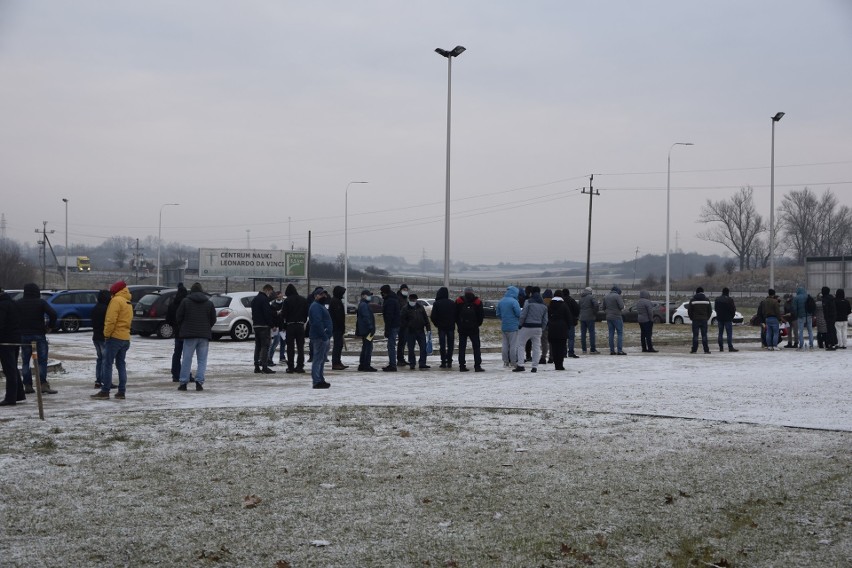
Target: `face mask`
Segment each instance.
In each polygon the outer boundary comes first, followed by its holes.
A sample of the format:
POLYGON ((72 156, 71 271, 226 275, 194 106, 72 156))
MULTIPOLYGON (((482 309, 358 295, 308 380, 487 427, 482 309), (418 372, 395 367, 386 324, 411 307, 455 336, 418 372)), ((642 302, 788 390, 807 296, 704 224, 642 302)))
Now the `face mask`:
POLYGON ((402 290, 401 294, 402 294, 403 297, 407 297, 409 294, 408 290, 402 290))
POLYGON ((415 301, 409 301, 408 304, 412 307, 416 306, 417 302, 415 301))

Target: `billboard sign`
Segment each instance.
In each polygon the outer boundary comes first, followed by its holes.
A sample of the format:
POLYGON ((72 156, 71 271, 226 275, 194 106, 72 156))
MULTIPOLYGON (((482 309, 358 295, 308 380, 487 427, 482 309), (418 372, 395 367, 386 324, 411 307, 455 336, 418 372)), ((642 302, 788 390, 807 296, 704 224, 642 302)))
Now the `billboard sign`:
POLYGON ((238 276, 250 278, 305 278, 307 273, 306 252, 299 252, 280 250, 236 249, 208 249, 202 248, 199 252, 199 276, 228 277, 238 276))

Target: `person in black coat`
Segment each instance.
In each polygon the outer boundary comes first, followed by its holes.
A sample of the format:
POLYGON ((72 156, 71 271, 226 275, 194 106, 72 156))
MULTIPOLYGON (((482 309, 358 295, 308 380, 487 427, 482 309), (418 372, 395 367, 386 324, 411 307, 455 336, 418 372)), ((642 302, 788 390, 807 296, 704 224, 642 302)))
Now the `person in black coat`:
POLYGON ((276 373, 268 366, 271 329, 275 323, 275 316, 270 305, 270 300, 274 290, 271 284, 266 284, 251 302, 252 321, 255 337, 255 346, 254 357, 255 373, 276 373))
POLYGON ((287 373, 304 373, 305 351, 305 326, 308 316, 308 303, 306 298, 299 295, 295 286, 291 283, 285 289, 285 297, 282 307, 282 315, 286 325, 287 373))
POLYGON ((822 288, 822 297, 823 313, 827 328, 825 344, 825 349, 831 351, 835 350, 838 342, 835 324, 837 320, 836 299, 830 294, 830 288, 826 286, 822 288))
POLYGON ((458 356, 460 373, 468 371, 465 362, 465 354, 467 341, 470 337, 474 357, 474 372, 484 372, 482 365, 480 335, 479 331, 484 319, 484 310, 480 298, 476 296, 472 287, 466 287, 462 296, 456 298, 456 321, 459 334, 459 341, 458 356))
POLYGON ((418 297, 415 293, 410 293, 405 306, 401 308, 400 323, 401 321, 401 335, 405 336, 408 349, 408 363, 411 370, 415 369, 415 350, 414 346, 416 342, 420 350, 419 365, 419 369, 426 370, 431 367, 425 363, 427 359, 426 346, 426 332, 431 330, 429 320, 424 307, 417 302, 418 297))
POLYGON ((397 371, 397 363, 400 357, 404 357, 403 353, 398 351, 399 344, 398 339, 400 335, 400 303, 397 296, 391 289, 389 285, 385 284, 380 289, 380 293, 383 299, 382 312, 384 327, 384 335, 387 339, 387 344, 389 364, 381 370, 385 372, 393 372, 397 371))
POLYGON ((97 304, 92 308, 91 316, 93 331, 92 339, 96 350, 96 374, 95 388, 101 389, 104 373, 104 366, 106 359, 106 344, 104 334, 104 327, 107 309, 111 296, 109 290, 99 290, 97 298, 97 304))
POLYGON ((19 346, 14 344, 21 344, 20 321, 18 307, 8 294, 0 289, 0 364, 4 373, 6 386, 4 399, 0 402, 0 406, 14 405, 26 399, 23 384, 21 380, 17 365, 19 350, 19 346))
POLYGON ((193 354, 197 356, 197 367, 195 377, 196 391, 202 391, 205 379, 209 342, 212 337, 212 328, 216 321, 216 310, 208 295, 204 293, 201 284, 197 282, 192 285, 189 294, 180 305, 177 311, 176 318, 180 332, 180 336, 184 339, 179 390, 186 390, 190 377, 193 354))
POLYGON ((29 283, 24 286, 23 297, 17 301, 20 316, 22 372, 25 390, 27 394, 34 393, 31 365, 32 349, 31 344, 35 341, 38 360, 38 368, 42 392, 48 394, 56 394, 47 381, 48 344, 46 336, 46 332, 57 327, 57 314, 51 305, 41 297, 39 287, 34 283, 29 283))
POLYGON ((842 349, 846 349, 848 328, 848 318, 852 310, 852 306, 849 301, 845 297, 845 293, 844 289, 837 289, 835 296, 836 311, 835 315, 836 319, 835 325, 837 338, 837 348, 842 349))
POLYGON ((564 361, 567 355, 567 345, 568 333, 571 317, 569 309, 562 296, 562 290, 556 290, 547 308, 548 312, 548 324, 547 328, 548 340, 551 345, 551 353, 556 370, 564 370, 564 361))
POLYGON ((570 295, 570 291, 566 288, 562 290, 562 297, 569 311, 568 344, 568 358, 579 358, 575 353, 575 329, 578 323, 579 319, 580 310, 578 302, 572 297, 570 295))
POLYGON ((344 370, 348 367, 342 363, 341 357, 344 344, 346 309, 344 302, 345 288, 341 286, 334 286, 332 293, 332 297, 329 302, 329 315, 331 316, 332 324, 333 350, 332 348, 332 370, 344 370))
POLYGON ((440 368, 451 369, 454 349, 456 317, 456 309, 455 302, 449 298, 449 292, 447 287, 440 287, 437 292, 430 316, 430 320, 438 331, 441 362, 440 368))
POLYGON ((173 382, 178 382, 180 377, 181 365, 181 361, 183 350, 183 340, 180 335, 176 318, 177 311, 180 304, 187 296, 189 292, 181 281, 178 285, 176 294, 168 308, 166 322, 173 327, 174 333, 174 347, 171 364, 171 374, 173 382))

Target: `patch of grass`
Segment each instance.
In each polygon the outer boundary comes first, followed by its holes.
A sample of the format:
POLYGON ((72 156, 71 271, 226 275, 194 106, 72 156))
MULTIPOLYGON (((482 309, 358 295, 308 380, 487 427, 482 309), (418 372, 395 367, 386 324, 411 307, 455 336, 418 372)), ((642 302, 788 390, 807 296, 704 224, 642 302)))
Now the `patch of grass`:
POLYGON ((57 445, 55 441, 51 438, 44 438, 33 443, 33 448, 36 452, 45 453, 49 453, 54 451, 57 449, 57 445))

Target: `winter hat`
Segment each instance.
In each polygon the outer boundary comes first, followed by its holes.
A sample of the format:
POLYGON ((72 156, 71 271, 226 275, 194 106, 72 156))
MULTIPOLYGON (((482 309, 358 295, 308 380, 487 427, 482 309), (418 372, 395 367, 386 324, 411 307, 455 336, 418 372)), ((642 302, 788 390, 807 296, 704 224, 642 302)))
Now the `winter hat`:
POLYGON ((391 289, 390 285, 386 284, 384 285, 382 285, 380 289, 380 292, 385 294, 389 294, 391 293, 391 289))
POLYGON ((119 280, 112 285, 109 290, 111 294, 115 295, 117 293, 123 289, 126 288, 126 284, 123 280, 119 280))
POLYGON ((545 289, 545 290, 542 297, 545 298, 552 298, 554 295, 552 290, 550 289, 545 289))
POLYGON ((464 288, 464 292, 465 294, 470 293, 474 293, 474 289, 471 287, 469 286, 464 288))
POLYGON ((418 299, 418 295, 415 293, 410 293, 408 297, 409 301, 413 301, 418 299))
POLYGON ((191 286, 190 291, 192 293, 199 292, 203 292, 202 285, 198 282, 196 282, 191 286))
POLYGON ((726 287, 722 289, 722 295, 725 296, 729 295, 729 288, 726 287))
POLYGON ((696 290, 696 293, 703 293, 704 291, 703 287, 699 286, 696 290))
POLYGON ((370 290, 364 289, 366 290, 362 290, 361 295, 362 296, 372 296, 372 292, 370 290))
POLYGON ((591 287, 587 287, 585 288, 584 289, 584 290, 590 293, 593 292, 593 291, 591 287))
POLYGON ((775 296, 775 294, 776 294, 774 289, 770 288, 768 291, 768 295, 771 296, 775 296))
POLYGON ((823 286, 821 290, 823 296, 826 296, 830 294, 830 288, 826 286, 823 286))

